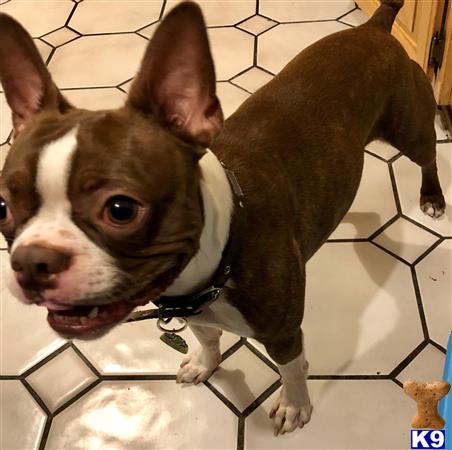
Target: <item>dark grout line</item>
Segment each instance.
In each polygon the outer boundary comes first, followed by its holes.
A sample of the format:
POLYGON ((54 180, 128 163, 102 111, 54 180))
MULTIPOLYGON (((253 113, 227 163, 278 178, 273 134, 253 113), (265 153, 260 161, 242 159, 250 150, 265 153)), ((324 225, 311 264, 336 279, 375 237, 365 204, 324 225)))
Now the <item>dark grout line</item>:
POLYGON ((393 190, 393 194, 395 201, 398 214, 402 214, 402 209, 400 200, 398 192, 397 184, 393 167, 392 162, 388 162, 388 167, 390 176, 391 184, 393 190))
POLYGON ((400 218, 400 215, 397 213, 396 215, 378 229, 372 234, 368 237, 369 241, 373 240, 374 239, 379 235, 382 233, 393 224, 400 218))
POLYGON ((50 53, 45 62, 46 67, 47 66, 49 65, 52 58, 56 50, 55 46, 54 48, 53 46, 52 49, 50 53))
POLYGON ((242 412, 242 417, 247 417, 256 409, 263 403, 277 390, 282 386, 282 382, 281 380, 277 380, 270 386, 256 399, 242 412))
POLYGON ((246 93, 252 95, 252 92, 249 91, 241 86, 237 84, 232 81, 229 81, 229 83, 245 92, 246 93))
POLYGON ((91 362, 73 342, 74 341, 70 341, 70 347, 76 354, 85 364, 93 373, 96 377, 100 378, 102 376, 100 372, 91 362))
POLYGON ((75 3, 64 25, 65 26, 67 26, 72 18, 72 17, 75 12, 77 7, 78 7, 78 3, 75 3))
POLYGON ((39 405, 43 412, 48 416, 51 414, 50 410, 41 398, 28 382, 24 379, 21 379, 20 381, 30 394, 38 405, 39 405))
POLYGON ((369 242, 369 239, 367 238, 341 238, 335 239, 337 238, 331 238, 333 239, 328 239, 324 242, 333 244, 336 243, 344 243, 363 242, 369 242))
POLYGON ((406 265, 411 267, 412 265, 411 263, 398 255, 390 250, 384 247, 378 243, 374 241, 369 241, 370 243, 384 252, 396 259, 400 262, 406 265))
POLYGON ((439 344, 435 341, 430 338, 428 340, 429 345, 430 344, 439 350, 446 355, 447 353, 447 352, 446 348, 439 344))
POLYGON ((275 75, 276 77, 275 73, 274 73, 263 67, 258 65, 257 63, 254 67, 255 67, 265 72, 274 77, 275 75))
POLYGON ((371 156, 376 158, 381 161, 387 164, 388 164, 388 160, 387 160, 383 157, 375 153, 374 153, 366 148, 364 149, 364 153, 365 153, 371 156))
POLYGON ((395 379, 391 379, 394 383, 403 389, 403 384, 398 380, 394 378, 395 379))
POLYGON ((30 368, 23 372, 21 375, 24 379, 39 369, 48 362, 69 348, 70 348, 70 344, 71 343, 67 342, 60 347, 34 365, 30 368))
POLYGON ((400 217, 408 221, 417 226, 441 239, 444 239, 444 237, 439 233, 434 230, 429 228, 423 224, 408 216, 402 213, 400 217))
POLYGON ((258 37, 256 36, 254 36, 253 51, 253 66, 255 66, 257 65, 258 53, 258 37))
POLYGON ((47 416, 46 421, 44 428, 43 433, 41 437, 38 449, 40 450, 44 450, 48 439, 48 437, 53 419, 53 416, 49 415, 51 416, 47 416))
POLYGON ((116 86, 112 85, 109 85, 105 86, 99 86, 81 87, 72 87, 60 88, 61 91, 81 90, 94 90, 99 89, 116 88, 116 86))
POLYGON ((356 5, 355 3, 355 7, 349 11, 347 13, 343 14, 335 19, 336 20, 338 21, 346 16, 359 9, 356 5))
POLYGON ((433 250, 437 248, 445 239, 444 238, 440 238, 433 244, 417 258, 415 260, 412 264, 414 266, 415 266, 431 253, 433 252, 433 250))
POLYGON ((242 414, 234 404, 223 394, 219 391, 218 391, 208 380, 203 383, 220 401, 234 413, 237 417, 241 417, 243 415, 242 414))
POLYGON ((159 17, 159 21, 162 20, 166 7, 167 3, 167 0, 163 0, 162 6, 160 12, 159 17))
POLYGON ((425 340, 422 342, 407 356, 390 372, 389 376, 395 379, 413 360, 417 357, 428 344, 427 340, 425 340))
POLYGON ((243 347, 245 342, 243 338, 240 338, 238 342, 237 342, 224 352, 221 356, 221 360, 220 364, 236 352, 242 347, 243 347))
POLYGON ((99 379, 95 379, 92 383, 72 397, 66 402, 55 410, 52 415, 53 418, 69 407, 98 385, 104 380, 99 379))
POLYGON ((176 374, 163 374, 159 375, 155 374, 154 375, 150 374, 104 374, 100 376, 101 381, 176 381, 176 374))
POLYGON ((260 0, 256 0, 256 5, 255 14, 258 15, 259 13, 260 4, 260 0))
POLYGON ((386 380, 390 379, 390 375, 386 375, 380 374, 382 375, 375 374, 359 375, 353 374, 355 375, 309 375, 307 380, 346 380, 344 381, 351 380, 386 380))
POLYGON ((424 338, 427 342, 430 339, 423 304, 419 286, 415 267, 411 265, 410 269, 412 277, 414 290, 419 312, 419 317, 421 322, 424 338))
POLYGON ((447 139, 436 140, 437 144, 443 144, 452 143, 452 138, 445 138, 447 139))
POLYGON ((275 371, 280 376, 279 371, 277 365, 260 352, 258 349, 253 346, 250 342, 246 341, 244 344, 251 352, 269 367, 275 371))
POLYGON ((245 427, 245 418, 243 417, 239 417, 238 423, 237 438, 237 450, 244 450, 245 427))

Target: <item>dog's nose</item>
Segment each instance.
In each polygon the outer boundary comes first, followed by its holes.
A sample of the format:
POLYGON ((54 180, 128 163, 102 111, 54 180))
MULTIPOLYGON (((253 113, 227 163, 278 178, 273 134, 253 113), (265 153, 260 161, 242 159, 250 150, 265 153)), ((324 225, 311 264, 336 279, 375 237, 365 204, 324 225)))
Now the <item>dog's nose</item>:
POLYGON ((35 245, 19 246, 13 253, 11 257, 11 265, 16 274, 18 282, 23 289, 38 291, 47 288, 53 288, 55 283, 51 276, 57 274, 66 270, 69 264, 70 256, 57 250, 51 248, 35 245))

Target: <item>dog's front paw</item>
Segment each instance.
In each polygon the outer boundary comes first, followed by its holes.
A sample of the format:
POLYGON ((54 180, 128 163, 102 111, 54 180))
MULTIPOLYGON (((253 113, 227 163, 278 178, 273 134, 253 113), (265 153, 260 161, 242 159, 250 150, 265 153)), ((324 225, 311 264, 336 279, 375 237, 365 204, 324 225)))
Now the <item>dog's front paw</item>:
POLYGON ((284 388, 283 388, 279 397, 274 404, 270 412, 269 416, 273 421, 274 436, 288 432, 293 432, 297 427, 302 428, 310 419, 312 411, 312 407, 308 397, 306 398, 304 403, 297 404, 289 402, 284 393, 284 388))
POLYGON ((441 218, 444 214, 446 205, 445 200, 442 194, 438 194, 430 195, 421 194, 420 205, 421 210, 427 215, 435 219, 441 218))
POLYGON ((176 381, 178 383, 192 383, 197 384, 206 381, 217 367, 221 360, 221 356, 220 353, 209 352, 199 349, 190 355, 182 361, 180 368, 177 374, 176 381))

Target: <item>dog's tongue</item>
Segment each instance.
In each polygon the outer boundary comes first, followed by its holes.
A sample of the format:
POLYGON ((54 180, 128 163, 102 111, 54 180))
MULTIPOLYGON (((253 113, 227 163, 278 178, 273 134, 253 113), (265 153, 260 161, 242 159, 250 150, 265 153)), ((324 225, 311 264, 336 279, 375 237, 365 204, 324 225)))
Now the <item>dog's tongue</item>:
POLYGON ((122 320, 136 307, 136 304, 125 301, 118 301, 110 304, 95 306, 80 306, 62 310, 49 310, 47 319, 50 326, 56 331, 62 334, 72 336, 86 335, 92 333, 99 332, 100 330, 113 325, 122 320))

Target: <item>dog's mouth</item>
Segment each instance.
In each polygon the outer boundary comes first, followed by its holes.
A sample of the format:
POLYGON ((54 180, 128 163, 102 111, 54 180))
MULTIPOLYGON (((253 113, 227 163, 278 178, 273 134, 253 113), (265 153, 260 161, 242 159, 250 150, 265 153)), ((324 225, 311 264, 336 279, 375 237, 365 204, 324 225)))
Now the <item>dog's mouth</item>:
POLYGON ((104 333, 113 326, 124 320, 136 307, 144 305, 151 301, 154 301, 167 289, 174 279, 174 276, 167 275, 154 282, 129 298, 108 303, 76 306, 68 306, 56 303, 46 302, 41 303, 41 306, 47 307, 48 311, 47 319, 50 326, 56 331, 66 337, 96 337, 104 333))

